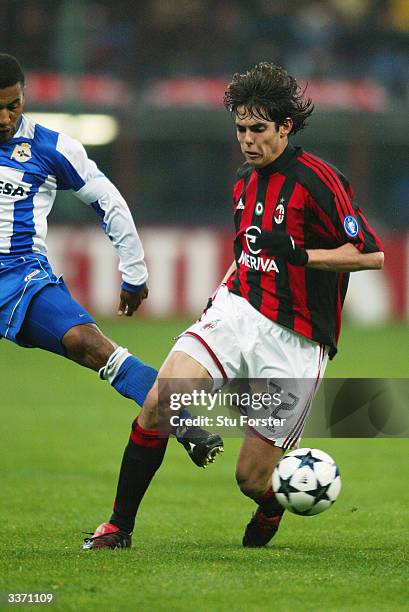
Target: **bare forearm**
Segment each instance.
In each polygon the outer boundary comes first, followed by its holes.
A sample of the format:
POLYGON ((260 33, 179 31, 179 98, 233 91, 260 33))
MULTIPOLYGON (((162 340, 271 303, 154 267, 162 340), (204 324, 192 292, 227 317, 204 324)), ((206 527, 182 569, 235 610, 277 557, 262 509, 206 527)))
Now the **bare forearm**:
POLYGON ((328 271, 343 272, 351 272, 369 269, 379 269, 383 268, 384 254, 381 252, 367 253, 363 254, 351 244, 349 243, 335 249, 306 249, 309 257, 307 267, 328 271))
POLYGON ((230 276, 236 269, 236 263, 234 260, 233 262, 227 271, 221 282, 221 284, 224 284, 230 276))

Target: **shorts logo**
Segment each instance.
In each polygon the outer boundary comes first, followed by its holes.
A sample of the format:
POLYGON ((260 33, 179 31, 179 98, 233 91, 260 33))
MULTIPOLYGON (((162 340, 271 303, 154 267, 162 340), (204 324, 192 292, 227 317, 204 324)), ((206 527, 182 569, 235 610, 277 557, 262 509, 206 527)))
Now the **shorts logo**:
POLYGON ((280 199, 280 203, 276 206, 274 213, 274 220, 276 224, 280 224, 283 223, 285 210, 283 205, 280 199))
POLYGON ((241 197, 237 205, 236 210, 243 210, 245 207, 242 199, 241 197))
POLYGON ((214 329, 219 322, 221 320, 215 320, 210 322, 209 322, 201 326, 203 330, 214 329))
POLYGON ((14 159, 20 162, 26 162, 31 159, 32 154, 31 153, 31 145, 28 143, 20 143, 15 146, 11 155, 11 159, 15 158, 14 159))
POLYGON ((40 273, 40 270, 38 269, 36 269, 25 277, 24 280, 26 282, 30 281, 33 277, 40 273))
POLYGON ((358 223, 354 216, 349 215, 344 218, 344 223, 343 223, 346 234, 351 237, 356 237, 358 233, 359 229, 358 223))
POLYGON ((247 228, 247 229, 244 235, 246 240, 247 247, 250 253, 256 255, 260 253, 261 249, 254 248, 255 243, 256 244, 258 236, 261 232, 260 228, 256 226, 251 226, 247 228), (254 233, 251 232, 254 231, 254 233))

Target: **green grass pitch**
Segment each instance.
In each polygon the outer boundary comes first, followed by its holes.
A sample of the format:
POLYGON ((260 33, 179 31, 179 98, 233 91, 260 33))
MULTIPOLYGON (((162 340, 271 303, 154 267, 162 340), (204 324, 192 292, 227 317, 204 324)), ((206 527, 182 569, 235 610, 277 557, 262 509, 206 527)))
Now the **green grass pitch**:
MULTIPOLYGON (((164 463, 142 505, 131 551, 81 551, 82 531, 89 531, 109 517, 120 460, 134 413, 133 405, 97 379, 93 373, 64 360, 37 350, 22 350, 3 340, 0 344, 1 381, 1 503, 0 592, 55 592, 55 610, 106 611, 236 611, 407 610, 409 601, 408 526, 409 491, 408 482, 409 455, 407 439, 329 440, 304 440, 304 445, 314 445, 332 454, 340 466, 344 490, 333 508, 319 517, 286 516, 274 543, 262 550, 246 550, 241 547, 242 531, 254 508, 252 502, 241 495, 234 484, 234 464, 240 441, 227 439, 225 454, 208 470, 197 469, 173 439, 164 463)), ((338 356, 327 370, 331 376, 407 377, 408 358, 405 326, 393 326, 368 330, 346 327, 338 356)), ((105 323, 103 331, 158 367, 183 323, 134 319, 105 323)), ((38 609, 38 605, 23 605, 23 609, 38 609)))

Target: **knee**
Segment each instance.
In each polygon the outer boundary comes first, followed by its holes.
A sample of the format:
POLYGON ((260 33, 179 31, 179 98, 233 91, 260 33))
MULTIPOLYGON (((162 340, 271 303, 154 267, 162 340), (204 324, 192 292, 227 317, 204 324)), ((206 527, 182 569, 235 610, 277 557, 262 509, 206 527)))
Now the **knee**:
POLYGON ((256 499, 264 495, 271 484, 271 475, 267 475, 256 471, 244 473, 238 470, 236 473, 236 481, 242 493, 246 496, 252 499, 256 499))
POLYGON ((75 326, 68 330, 62 339, 62 343, 68 358, 84 366, 97 370, 105 366, 108 359, 115 347, 108 339, 104 337, 95 325, 86 325, 75 326))
POLYGON ((62 343, 65 349, 68 356, 76 360, 86 355, 87 349, 87 344, 84 337, 82 330, 80 330, 79 326, 75 326, 66 332, 62 339, 62 343))

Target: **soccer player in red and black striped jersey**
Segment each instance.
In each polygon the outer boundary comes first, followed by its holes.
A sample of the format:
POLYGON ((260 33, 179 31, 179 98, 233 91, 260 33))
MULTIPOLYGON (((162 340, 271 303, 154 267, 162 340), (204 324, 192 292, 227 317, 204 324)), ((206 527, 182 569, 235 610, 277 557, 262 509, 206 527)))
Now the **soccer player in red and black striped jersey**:
POLYGON ((234 120, 238 139, 245 161, 237 174, 233 192, 235 225, 234 262, 203 316, 180 336, 160 371, 156 385, 149 394, 132 432, 133 464, 124 455, 113 516, 87 543, 86 548, 115 547, 115 533, 119 542, 132 531, 138 506, 163 455, 166 442, 158 433, 158 413, 167 413, 172 393, 190 392, 201 380, 203 389, 214 390, 225 382, 241 378, 293 381, 286 395, 293 400, 286 403, 286 425, 283 429, 262 425, 256 427, 244 438, 237 463, 236 478, 241 491, 256 502, 258 508, 244 531, 243 546, 263 547, 276 534, 283 512, 271 489, 271 473, 285 450, 297 445, 328 358, 335 356, 341 323, 341 314, 350 272, 383 267, 383 255, 380 241, 355 203, 351 186, 343 174, 332 165, 289 143, 289 137, 302 129, 313 110, 312 101, 305 98, 295 79, 281 68, 269 63, 261 63, 243 74, 235 74, 225 94, 224 103, 234 120))
POLYGON ((289 95, 296 83, 283 71, 267 63, 244 75, 236 75, 225 96, 225 104, 234 117, 238 140, 246 162, 238 171, 234 188, 234 213, 236 236, 234 248, 236 269, 227 282, 229 290, 245 299, 261 313, 271 320, 330 348, 330 356, 335 355, 341 322, 341 311, 347 288, 349 271, 380 267, 382 259, 380 242, 354 201, 352 189, 347 179, 337 168, 302 149, 288 144, 288 137, 301 129, 313 109, 311 101, 303 101, 295 89, 293 96, 289 95))

